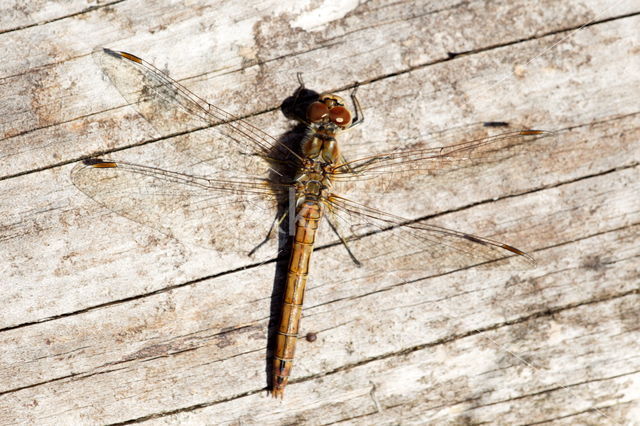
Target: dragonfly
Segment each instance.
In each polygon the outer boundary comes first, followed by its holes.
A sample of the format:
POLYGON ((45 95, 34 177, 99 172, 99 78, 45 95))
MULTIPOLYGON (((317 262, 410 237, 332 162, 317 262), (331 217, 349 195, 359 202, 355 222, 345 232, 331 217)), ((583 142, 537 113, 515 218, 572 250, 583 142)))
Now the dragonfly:
MULTIPOLYGON (((175 137, 175 151, 191 159, 176 170, 106 158, 88 158, 72 170, 72 181, 78 189, 100 204, 120 215, 168 234, 219 251, 251 255, 264 243, 287 227, 290 241, 289 261, 273 358, 271 392, 274 397, 282 398, 291 374, 300 327, 304 294, 317 235, 325 232, 344 247, 354 265, 380 265, 383 258, 403 259, 409 270, 420 271, 428 267, 449 270, 489 264, 506 259, 510 268, 528 269, 535 264, 534 259, 522 250, 498 241, 403 217, 350 198, 341 191, 362 184, 388 188, 419 175, 435 175, 448 168, 463 167, 485 157, 545 135, 546 131, 529 129, 513 130, 490 136, 486 134, 469 140, 435 148, 414 146, 349 158, 343 154, 338 139, 339 134, 363 122, 363 113, 354 88, 351 94, 351 108, 340 95, 308 91, 299 75, 300 87, 290 103, 289 115, 300 123, 305 132, 294 144, 273 137, 246 119, 241 119, 206 101, 143 59, 130 53, 103 48, 92 54, 104 73, 127 101, 161 133, 175 137), (368 236, 383 235, 384 244, 367 244, 368 236)), ((507 123, 501 123, 484 127, 505 127, 507 123)))

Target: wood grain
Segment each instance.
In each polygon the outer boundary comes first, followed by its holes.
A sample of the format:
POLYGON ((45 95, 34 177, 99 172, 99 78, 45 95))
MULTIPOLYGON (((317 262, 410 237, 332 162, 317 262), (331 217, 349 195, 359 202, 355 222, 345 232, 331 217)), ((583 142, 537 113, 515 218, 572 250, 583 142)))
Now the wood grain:
POLYGON ((128 0, 100 4, 82 1, 24 5, 9 1, 0 6, 0 158, 0 260, 2 303, 0 310, 0 424, 186 423, 237 424, 373 424, 476 423, 634 424, 640 416, 639 303, 640 286, 640 34, 640 6, 636 1, 526 2, 454 1, 418 2, 151 2, 128 0), (222 254, 171 237, 110 212, 75 189, 69 175, 79 160, 96 155, 168 168, 181 164, 174 154, 180 139, 159 133, 122 99, 90 58, 96 46, 126 50, 145 58, 197 93, 233 113, 245 116, 278 138, 292 127, 277 108, 297 88, 296 73, 301 71, 309 88, 346 95, 357 81, 366 122, 344 136, 343 146, 349 157, 411 145, 432 146, 463 140, 483 121, 503 121, 556 131, 553 135, 488 158, 486 162, 433 177, 419 176, 382 197, 366 185, 347 194, 388 211, 508 242, 533 254, 539 265, 528 271, 459 270, 445 274, 429 272, 355 268, 341 246, 320 246, 313 258, 301 333, 317 332, 316 342, 300 341, 292 378, 283 402, 271 400, 265 393, 268 334, 279 300, 275 249, 254 258, 222 254))

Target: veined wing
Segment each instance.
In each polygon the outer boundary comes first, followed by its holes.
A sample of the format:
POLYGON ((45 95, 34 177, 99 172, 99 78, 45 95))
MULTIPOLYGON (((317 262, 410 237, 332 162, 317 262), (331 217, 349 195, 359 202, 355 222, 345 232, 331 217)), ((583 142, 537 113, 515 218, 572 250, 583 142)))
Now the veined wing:
POLYGON ((267 178, 252 178, 195 176, 132 163, 94 159, 86 160, 75 167, 71 175, 74 185, 91 198, 119 215, 158 230, 179 240, 224 252, 249 253, 267 236, 275 220, 280 196, 286 197, 288 186, 275 183, 267 178))
POLYGON ((375 209, 337 195, 331 195, 327 201, 330 219, 347 242, 350 249, 357 259, 364 264, 376 265, 384 269, 385 265, 392 264, 396 270, 414 270, 426 273, 437 273, 477 266, 511 270, 530 269, 535 263, 533 258, 521 250, 509 245, 490 239, 422 222, 417 222, 375 209))
POLYGON ((435 174, 441 171, 470 164, 481 161, 486 158, 496 161, 509 154, 511 150, 534 139, 550 135, 552 132, 542 130, 524 129, 488 136, 484 135, 460 143, 434 148, 416 148, 402 149, 384 153, 375 154, 351 160, 337 166, 335 180, 348 182, 373 179, 381 177, 388 179, 395 174, 402 176, 419 173, 435 174))
MULTIPOLYGON (((124 98, 130 103, 157 129, 166 135, 180 134, 198 129, 213 128, 220 136, 235 141, 235 149, 241 152, 268 157, 279 157, 286 154, 299 158, 292 150, 258 128, 207 102, 145 60, 127 52, 115 51, 105 48, 94 51, 93 57, 124 98)), ((216 151, 217 140, 212 140, 208 143, 190 147, 201 160, 208 160, 216 151)))
POLYGON ((109 160, 91 160, 77 166, 72 173, 72 181, 79 189, 102 205, 123 216, 140 223, 160 230, 180 240, 222 251, 231 251, 247 253, 265 238, 277 213, 279 199, 287 191, 286 177, 297 164, 298 156, 265 132, 205 101, 146 61, 132 54, 100 48, 93 53, 93 57, 123 97, 135 107, 152 125, 166 136, 172 136, 167 153, 159 159, 164 166, 169 161, 171 170, 139 164, 109 160), (239 233, 248 238, 233 241, 239 233))

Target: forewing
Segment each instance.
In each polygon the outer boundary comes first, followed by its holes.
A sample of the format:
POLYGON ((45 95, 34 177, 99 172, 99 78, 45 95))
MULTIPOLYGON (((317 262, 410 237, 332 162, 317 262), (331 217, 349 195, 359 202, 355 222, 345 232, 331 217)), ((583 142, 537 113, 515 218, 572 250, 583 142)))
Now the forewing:
MULTIPOLYGON (((141 113, 163 136, 179 134, 205 128, 213 128, 219 135, 234 142, 236 150, 249 154, 274 157, 287 154, 294 155, 286 146, 258 128, 207 102, 145 60, 129 53, 98 48, 93 54, 94 59, 123 97, 141 113)), ((216 146, 215 140, 208 145, 187 146, 201 159, 207 160, 216 146)))
MULTIPOLYGON (((504 132, 492 135, 492 127, 478 126, 469 130, 471 134, 467 141, 433 147, 433 141, 425 147, 425 142, 412 142, 409 147, 382 153, 367 155, 353 159, 348 159, 336 169, 336 182, 352 182, 364 180, 400 178, 406 178, 418 174, 430 174, 434 175, 459 167, 464 167, 485 161, 499 161, 514 153, 536 139, 551 136, 552 132, 541 130, 523 129, 504 132)), ((446 135, 442 135, 434 140, 440 143, 447 140, 446 135)))
POLYGON ((205 101, 146 61, 132 54, 99 48, 93 54, 95 61, 124 98, 168 140, 154 144, 165 154, 143 164, 106 160, 91 160, 77 166, 72 173, 72 181, 83 192, 112 211, 137 222, 154 228, 183 241, 218 250, 248 253, 266 237, 275 218, 279 200, 288 188, 282 175, 283 163, 294 164, 298 157, 273 138, 256 127, 205 101))

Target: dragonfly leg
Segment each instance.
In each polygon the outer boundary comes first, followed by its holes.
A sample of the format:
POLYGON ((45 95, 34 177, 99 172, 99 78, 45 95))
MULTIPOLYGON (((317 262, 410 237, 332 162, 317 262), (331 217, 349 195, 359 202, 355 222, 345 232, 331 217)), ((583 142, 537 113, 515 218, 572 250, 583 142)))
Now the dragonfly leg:
POLYGON ((353 90, 350 95, 354 108, 354 116, 351 125, 348 127, 351 128, 364 122, 364 117, 361 106, 356 96, 356 93, 359 86, 359 82, 356 82, 353 90))
POLYGON ((278 220, 275 224, 275 226, 272 226, 267 237, 270 238, 271 238, 272 234, 274 229, 280 229, 280 227, 287 216, 288 212, 284 212, 282 216, 278 220))
POLYGON ((302 77, 302 72, 298 72, 296 73, 297 79, 300 85, 298 89, 299 90, 301 90, 305 88, 305 84, 302 77))
POLYGON ((254 254, 265 244, 270 240, 280 227, 287 215, 286 211, 278 220, 274 219, 270 228, 265 238, 252 249, 248 254, 250 257, 254 254))
POLYGON ((345 248, 351 259, 354 263, 355 265, 359 267, 362 265, 361 263, 353 253, 349 247, 347 243, 347 241, 339 232, 337 228, 334 224, 329 218, 329 215, 325 215, 325 217, 330 226, 333 231, 338 237, 345 248))
POLYGON ((296 73, 299 86, 291 97, 284 102, 282 108, 284 113, 288 118, 293 119, 305 125, 309 125, 310 124, 306 116, 306 109, 310 103, 318 99, 319 94, 306 88, 301 72, 296 73))
POLYGON ((353 170, 347 159, 344 155, 340 154, 340 163, 345 165, 343 167, 350 173, 356 174, 360 174, 360 172, 358 171, 353 170))

